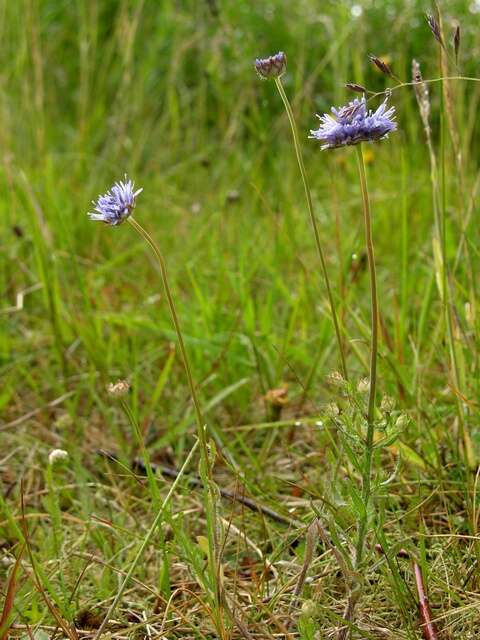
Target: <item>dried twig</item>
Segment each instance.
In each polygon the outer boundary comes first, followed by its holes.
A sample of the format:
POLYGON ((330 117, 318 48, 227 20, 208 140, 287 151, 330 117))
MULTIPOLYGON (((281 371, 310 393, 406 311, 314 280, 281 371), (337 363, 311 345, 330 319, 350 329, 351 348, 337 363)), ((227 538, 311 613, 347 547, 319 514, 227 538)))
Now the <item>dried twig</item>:
MULTIPOLYGON (((304 523, 298 520, 283 515, 266 506, 260 504, 251 499, 224 488, 219 488, 220 495, 224 498, 240 503, 251 510, 262 514, 279 523, 296 528, 304 527, 304 523)), ((151 463, 152 470, 159 473, 163 476, 175 479, 178 474, 178 470, 171 467, 151 463)), ((132 464, 133 469, 145 475, 146 471, 144 463, 141 459, 136 458, 132 464)), ((201 486, 201 481, 199 477, 195 475, 186 475, 187 482, 195 486, 201 486)), ((112 453, 102 450, 97 450, 98 454, 113 461, 118 462, 116 455, 112 453)))
POLYGON ((18 554, 8 581, 7 591, 0 620, 0 640, 7 640, 12 623, 11 617, 13 609, 15 597, 17 590, 17 583, 18 573, 21 566, 21 561, 25 547, 23 546, 18 554))
POLYGON ((39 408, 32 410, 24 415, 17 418, 12 421, 7 423, 0 426, 0 432, 6 430, 16 427, 25 422, 36 415, 42 412, 43 410, 55 407, 62 403, 63 401, 72 396, 76 392, 70 391, 52 401, 39 408))
POLYGON ((422 572, 419 564, 414 560, 413 566, 415 577, 415 582, 419 599, 418 605, 421 624, 422 633, 425 640, 438 640, 437 631, 433 622, 428 600, 425 591, 422 572))
POLYGON ((290 611, 296 606, 298 597, 302 592, 306 577, 313 558, 319 535, 318 521, 316 517, 308 527, 306 533, 305 546, 304 561, 294 590, 293 597, 290 604, 290 611))

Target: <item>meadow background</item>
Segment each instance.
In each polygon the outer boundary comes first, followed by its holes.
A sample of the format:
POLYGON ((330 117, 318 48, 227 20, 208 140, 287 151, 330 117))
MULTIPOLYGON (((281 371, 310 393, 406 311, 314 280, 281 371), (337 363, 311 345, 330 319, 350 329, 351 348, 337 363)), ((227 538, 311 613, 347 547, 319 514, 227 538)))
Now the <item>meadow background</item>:
MULTIPOLYGON (((318 114, 353 97, 344 84, 355 81, 377 92, 396 84, 369 63, 370 52, 387 60, 400 80, 410 81, 412 57, 420 61, 425 79, 439 77, 439 48, 424 18, 431 4, 415 0, 382 2, 174 0, 3 0, 0 4, 0 172, 1 330, 0 334, 1 574, 4 596, 23 540, 29 538, 31 556, 25 552, 18 574, 13 607, 14 635, 39 638, 65 636, 57 616, 89 634, 104 614, 153 517, 151 488, 133 462, 140 453, 129 420, 106 392, 107 383, 126 378, 131 386, 128 401, 153 463, 179 469, 191 447, 195 433, 193 412, 157 267, 129 225, 113 228, 88 221, 89 203, 126 172, 143 188, 134 214, 158 241, 165 255, 198 388, 219 450, 214 471, 218 486, 274 510, 283 520, 253 511, 237 500, 223 498, 218 507, 226 529, 222 571, 234 607, 254 638, 330 638, 342 614, 348 592, 332 548, 320 540, 299 598, 292 596, 305 560, 305 527, 316 509, 339 546, 356 522, 348 487, 357 474, 335 443, 336 416, 345 401, 344 390, 327 378, 340 364, 287 119, 274 84, 257 78, 253 58, 284 50, 289 58, 284 83, 296 115, 337 306, 346 330, 350 373, 355 385, 368 374, 369 301, 359 185, 353 149, 324 152, 307 136, 318 114), (68 451, 68 460, 49 466, 48 455, 56 447, 68 451), (286 403, 277 407, 268 391, 286 387, 286 403)), ((365 147, 373 216, 380 298, 379 400, 386 395, 386 413, 401 421, 401 435, 381 453, 382 474, 391 480, 378 500, 381 518, 376 540, 418 556, 441 638, 476 638, 480 622, 477 469, 480 458, 478 339, 478 289, 479 83, 451 82, 452 104, 445 105, 440 84, 430 84, 432 138, 439 169, 438 197, 445 219, 452 339, 448 340, 442 307, 441 262, 435 242, 430 159, 414 93, 409 86, 394 92, 390 101, 397 109, 398 132, 380 144, 365 147), (462 419, 471 437, 474 463, 467 465, 459 431, 462 419), (456 135, 463 158, 459 168, 452 145, 456 135)), ((187 480, 195 464, 178 486, 165 520, 122 599, 109 632, 115 637, 216 638, 210 605, 203 588, 205 526, 201 491, 187 480)), ((421 638, 411 562, 393 555, 374 558, 353 635, 359 638, 421 638)), ((451 75, 480 76, 480 3, 454 0, 440 4, 451 75), (455 24, 462 24, 457 72, 450 43, 455 24)), ((225 622, 225 638, 246 637, 241 626, 225 622)), ((164 497, 172 481, 158 474, 159 492, 164 497)))

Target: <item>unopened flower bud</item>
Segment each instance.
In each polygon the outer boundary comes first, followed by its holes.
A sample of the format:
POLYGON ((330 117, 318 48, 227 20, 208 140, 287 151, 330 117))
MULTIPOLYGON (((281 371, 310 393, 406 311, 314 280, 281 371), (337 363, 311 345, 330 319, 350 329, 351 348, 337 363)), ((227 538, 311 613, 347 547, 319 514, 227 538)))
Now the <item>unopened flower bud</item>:
POLYGON ((287 59, 284 52, 280 52, 274 55, 264 58, 257 58, 255 61, 255 68, 259 76, 263 79, 279 78, 286 71, 287 59))
POLYGON ((395 407, 395 402, 393 398, 387 395, 384 395, 382 399, 381 404, 381 408, 383 412, 387 413, 391 413, 395 407))
POLYGON ((54 427, 59 430, 66 429, 72 426, 73 424, 73 420, 70 414, 67 413, 63 413, 56 419, 54 423, 54 427))

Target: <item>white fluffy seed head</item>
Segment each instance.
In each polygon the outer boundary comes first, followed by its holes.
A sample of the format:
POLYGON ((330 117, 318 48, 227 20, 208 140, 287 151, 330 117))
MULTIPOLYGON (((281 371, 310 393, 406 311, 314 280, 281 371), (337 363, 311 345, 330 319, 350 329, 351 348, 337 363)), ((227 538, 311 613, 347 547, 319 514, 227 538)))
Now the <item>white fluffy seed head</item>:
POLYGON ((60 449, 53 449, 49 454, 48 459, 49 465, 53 465, 57 462, 68 459, 69 455, 67 451, 60 449))

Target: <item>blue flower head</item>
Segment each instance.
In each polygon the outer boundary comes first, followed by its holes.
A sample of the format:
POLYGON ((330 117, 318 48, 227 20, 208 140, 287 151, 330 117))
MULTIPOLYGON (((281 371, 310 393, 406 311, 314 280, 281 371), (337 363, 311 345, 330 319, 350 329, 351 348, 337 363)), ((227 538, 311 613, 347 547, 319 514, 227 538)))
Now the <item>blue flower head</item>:
POLYGON ((354 145, 362 142, 377 141, 387 137, 389 133, 398 129, 394 119, 395 107, 388 108, 386 99, 375 112, 367 110, 365 96, 360 99, 356 98, 346 106, 331 109, 333 115, 327 114, 318 117, 321 123, 319 129, 311 131, 310 137, 324 142, 321 149, 335 148, 347 145, 354 145))
POLYGON ((98 197, 97 202, 93 201, 96 213, 92 212, 88 214, 91 220, 101 221, 107 224, 116 226, 123 223, 131 214, 135 206, 136 197, 141 193, 143 189, 134 190, 135 186, 133 181, 127 179, 127 175, 125 175, 125 182, 119 181, 105 194, 98 197))
POLYGON ((284 52, 281 51, 276 54, 265 58, 257 58, 255 61, 255 68, 260 78, 267 79, 280 77, 285 72, 287 64, 287 58, 284 52))

